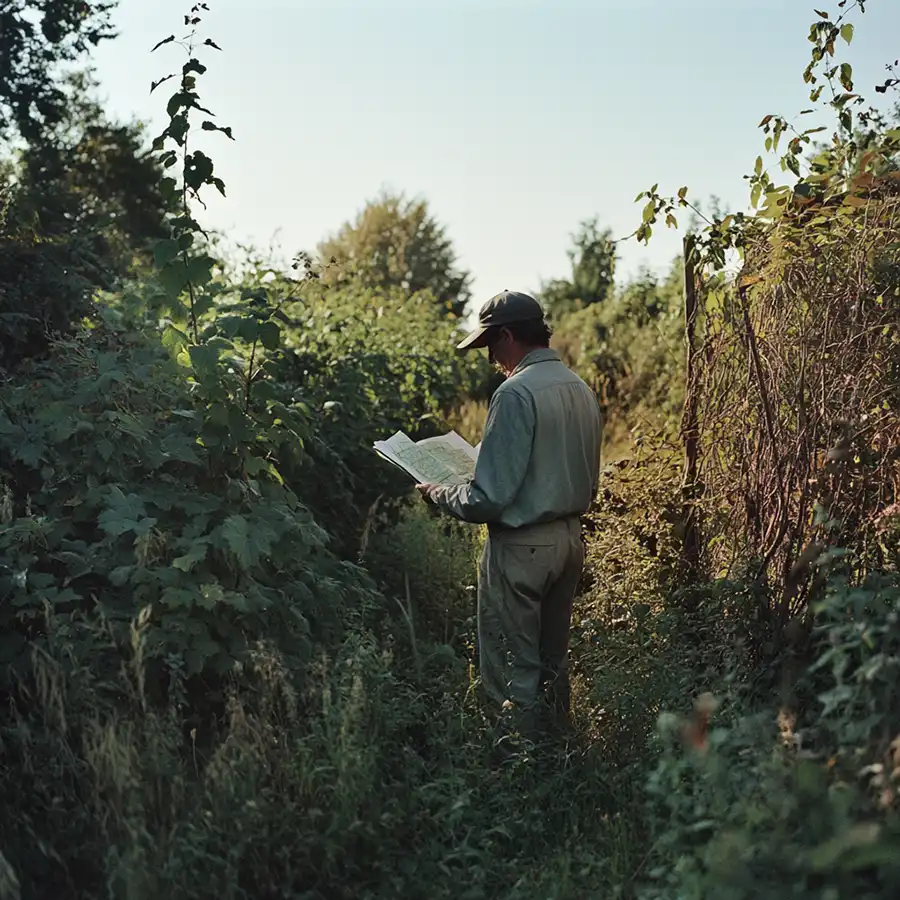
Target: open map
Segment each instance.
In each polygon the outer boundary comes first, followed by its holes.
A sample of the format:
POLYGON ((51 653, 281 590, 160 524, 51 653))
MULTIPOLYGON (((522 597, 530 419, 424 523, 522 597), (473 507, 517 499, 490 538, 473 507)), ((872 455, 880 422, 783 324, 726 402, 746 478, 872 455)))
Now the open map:
POLYGON ((418 482, 448 485, 459 484, 470 481, 474 474, 480 444, 474 448, 453 430, 447 434, 415 442, 402 432, 397 432, 385 441, 376 441, 373 446, 377 453, 407 473, 418 482))

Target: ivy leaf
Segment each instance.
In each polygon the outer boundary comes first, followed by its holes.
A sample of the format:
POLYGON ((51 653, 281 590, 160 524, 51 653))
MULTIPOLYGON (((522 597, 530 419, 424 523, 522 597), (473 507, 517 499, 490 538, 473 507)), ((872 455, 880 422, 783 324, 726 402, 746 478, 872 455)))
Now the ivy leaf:
POLYGON ((115 587, 122 587, 127 583, 135 567, 128 564, 114 568, 109 574, 109 580, 115 587))
POLYGON ((204 74, 207 70, 207 67, 195 58, 190 58, 184 65, 182 69, 182 74, 187 75, 191 72, 195 72, 200 75, 204 74))
POLYGON ((146 517, 138 521, 133 529, 134 532, 138 537, 147 535, 157 523, 157 519, 152 517, 146 517))
POLYGON ((211 610, 225 601, 226 594, 220 584, 213 582, 211 583, 206 583, 200 586, 200 596, 197 601, 197 605, 205 609, 211 610))
POLYGON ((232 591, 223 594, 224 601, 231 607, 241 612, 248 613, 251 609, 250 604, 244 594, 232 591))
POLYGON ((212 279, 212 270, 216 263, 214 259, 207 255, 202 255, 191 258, 186 267, 186 277, 193 287, 198 287, 209 283, 212 279))
POLYGON ((184 106, 190 106, 190 95, 183 91, 178 91, 169 98, 166 110, 167 114, 170 118, 174 118, 180 109, 184 106))
POLYGON ((118 487, 113 486, 109 492, 109 508, 125 516, 136 519, 139 518, 145 514, 145 506, 141 497, 133 493, 126 494, 118 487))
POLYGON ((163 592, 160 598, 163 604, 171 608, 191 608, 195 603, 196 599, 196 595, 194 591, 182 588, 168 587, 163 592))
POLYGON ((158 241, 153 250, 154 260, 161 267, 170 263, 178 256, 179 252, 178 244, 175 240, 169 239, 158 241))
POLYGON ((28 466, 32 468, 37 468, 44 457, 44 453, 46 449, 45 443, 38 438, 29 438, 17 447, 15 451, 15 457, 28 466))
POLYGON ((216 376, 219 356, 219 352, 216 346, 209 344, 197 345, 190 348, 190 358, 196 375, 202 381, 216 376))
POLYGON ((98 523, 102 530, 111 536, 116 537, 131 531, 135 531, 138 526, 138 521, 123 515, 118 510, 106 510, 98 517, 98 523))
POLYGON ((184 180, 187 186, 196 191, 203 185, 210 182, 213 175, 214 168, 212 160, 205 154, 200 151, 195 151, 186 158, 184 169, 184 180))
POLYGON ((169 323, 164 330, 161 337, 161 341, 163 345, 170 353, 173 357, 177 357, 177 355, 190 345, 190 339, 183 331, 169 323))

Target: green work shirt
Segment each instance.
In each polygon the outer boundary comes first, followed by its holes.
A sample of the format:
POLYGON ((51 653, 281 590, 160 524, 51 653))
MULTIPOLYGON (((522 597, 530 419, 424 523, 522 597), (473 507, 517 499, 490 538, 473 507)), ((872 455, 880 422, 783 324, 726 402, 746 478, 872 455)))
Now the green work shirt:
POLYGON ((492 397, 473 480, 466 484, 434 489, 430 497, 445 511, 464 521, 517 528, 587 512, 598 487, 603 419, 598 402, 592 390, 562 362, 558 354, 549 348, 530 351, 492 397))

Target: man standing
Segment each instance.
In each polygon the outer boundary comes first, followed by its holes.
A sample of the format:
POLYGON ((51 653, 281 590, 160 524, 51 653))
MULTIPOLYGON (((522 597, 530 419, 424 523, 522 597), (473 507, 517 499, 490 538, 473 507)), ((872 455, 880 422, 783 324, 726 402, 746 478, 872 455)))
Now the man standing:
POLYGON ((555 713, 565 716, 569 711, 568 644, 572 604, 585 561, 579 516, 588 510, 598 486, 603 420, 595 394, 549 347, 551 333, 538 300, 522 292, 503 291, 484 304, 479 313, 479 327, 457 346, 461 350, 488 347, 490 360, 508 376, 492 397, 473 481, 460 486, 417 485, 422 494, 449 514, 469 523, 487 523, 488 535, 478 574, 478 638, 481 680, 489 696, 503 708, 515 707, 528 731, 537 722, 538 702, 544 691, 555 713))

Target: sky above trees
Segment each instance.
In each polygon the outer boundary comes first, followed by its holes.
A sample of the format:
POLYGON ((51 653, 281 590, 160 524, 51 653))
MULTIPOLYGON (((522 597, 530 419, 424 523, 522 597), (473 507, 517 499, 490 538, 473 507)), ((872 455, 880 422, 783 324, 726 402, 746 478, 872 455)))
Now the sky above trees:
MULTIPOLYGON (((744 173, 750 171, 764 141, 755 124, 768 112, 796 115, 807 103, 801 76, 813 4, 797 0, 709 0, 559 3, 538 1, 331 0, 321 2, 212 0, 206 28, 225 53, 210 57, 205 99, 238 139, 216 151, 217 168, 229 187, 229 199, 211 202, 206 221, 235 239, 265 245, 274 239, 284 255, 311 249, 385 189, 423 196, 455 245, 462 266, 473 273, 474 301, 507 287, 530 289, 570 271, 566 253, 580 221, 593 216, 616 236, 629 234, 641 220, 634 196, 655 182, 669 192, 686 183, 703 200, 715 194, 731 209, 745 204, 744 173)), ((181 59, 172 47, 150 54, 155 42, 178 29, 188 5, 180 0, 122 0, 113 17, 120 36, 92 54, 110 113, 161 123, 167 92, 149 95, 149 84, 181 59)), ((891 0, 870 0, 849 53, 860 89, 871 97, 900 32, 900 6, 891 0)), ((618 276, 634 275, 643 264, 663 270, 680 247, 680 236, 669 231, 645 248, 631 241, 619 246, 618 276)))

